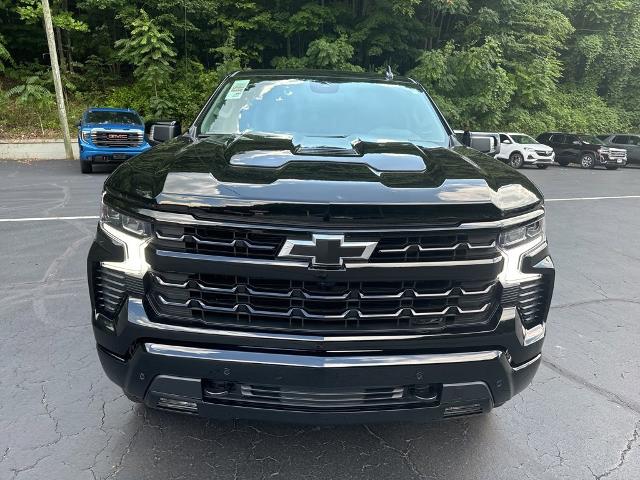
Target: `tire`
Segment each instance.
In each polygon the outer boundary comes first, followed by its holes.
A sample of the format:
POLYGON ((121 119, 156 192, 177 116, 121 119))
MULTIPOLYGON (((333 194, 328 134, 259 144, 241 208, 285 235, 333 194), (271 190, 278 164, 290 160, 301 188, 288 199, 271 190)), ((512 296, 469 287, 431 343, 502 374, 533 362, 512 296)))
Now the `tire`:
POLYGON ((611 166, 607 165, 606 168, 608 170, 617 170, 619 167, 616 165, 611 166))
POLYGON ((81 172, 84 174, 88 174, 92 173, 92 163, 89 161, 82 161, 81 159, 80 163, 81 167, 81 172))
POLYGON ((595 168, 596 162, 595 157, 593 153, 586 153, 584 154, 583 154, 580 160, 580 164, 582 168, 587 169, 591 169, 595 168))
POLYGON ((543 170, 548 168, 548 165, 536 165, 538 169, 539 169, 543 170))
POLYGON ((516 169, 522 168, 524 164, 524 158, 522 154, 518 152, 515 152, 511 154, 509 158, 509 162, 508 162, 510 166, 516 169))

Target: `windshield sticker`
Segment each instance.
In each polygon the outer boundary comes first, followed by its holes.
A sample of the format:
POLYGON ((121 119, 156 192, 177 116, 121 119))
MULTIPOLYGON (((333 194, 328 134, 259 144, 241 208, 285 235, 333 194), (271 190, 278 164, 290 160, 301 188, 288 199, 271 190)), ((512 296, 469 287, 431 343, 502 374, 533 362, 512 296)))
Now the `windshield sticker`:
POLYGON ((236 80, 232 85, 225 97, 225 100, 235 99, 239 99, 248 85, 251 80, 236 80))

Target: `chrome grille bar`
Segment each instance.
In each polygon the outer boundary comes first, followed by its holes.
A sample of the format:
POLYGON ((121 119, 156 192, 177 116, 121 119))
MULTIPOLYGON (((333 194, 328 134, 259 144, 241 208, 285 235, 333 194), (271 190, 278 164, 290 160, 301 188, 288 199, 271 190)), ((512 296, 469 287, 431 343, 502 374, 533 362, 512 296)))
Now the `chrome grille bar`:
POLYGON ((183 302, 169 301, 158 293, 157 298, 163 305, 177 307, 195 308, 192 306, 197 304, 197 308, 205 311, 223 313, 232 313, 245 312, 257 315, 284 317, 290 317, 300 313, 306 318, 313 319, 318 319, 339 320, 351 318, 398 318, 403 316, 404 312, 408 311, 412 317, 420 318, 423 317, 441 317, 449 314, 453 312, 460 314, 476 314, 486 312, 490 307, 492 303, 488 303, 477 309, 466 310, 458 306, 448 306, 441 311, 433 312, 418 312, 412 308, 402 308, 393 313, 380 313, 364 314, 357 309, 349 309, 340 314, 324 314, 320 315, 310 313, 302 308, 291 308, 286 311, 273 311, 257 309, 249 305, 240 302, 232 307, 211 306, 198 299, 190 299, 183 302))
POLYGON ((235 239, 229 242, 221 241, 204 240, 195 235, 186 234, 178 236, 169 236, 156 232, 156 237, 161 240, 179 242, 192 241, 198 244, 205 245, 229 247, 240 247, 258 250, 264 250, 273 251, 276 247, 273 246, 256 244, 246 240, 240 239, 235 239))
MULTIPOLYGON (((252 295, 267 297, 282 298, 291 298, 295 296, 297 292, 300 292, 304 298, 312 300, 345 300, 349 298, 352 293, 348 292, 343 294, 329 295, 322 295, 312 294, 299 289, 291 289, 287 292, 274 292, 266 290, 262 290, 247 286, 245 286, 241 289, 239 285, 227 288, 221 287, 213 287, 207 286, 196 280, 175 283, 164 280, 156 274, 154 277, 158 284, 162 286, 174 288, 188 288, 191 284, 201 291, 228 294, 236 294, 242 291, 252 295)), ((449 296, 457 290, 464 296, 475 296, 487 294, 495 287, 496 283, 493 283, 484 289, 473 291, 458 287, 452 288, 444 292, 430 293, 422 293, 412 288, 405 289, 397 293, 389 294, 368 294, 358 290, 358 298, 365 300, 374 300, 397 299, 404 297, 425 298, 445 298, 449 296)))
POLYGON ((466 242, 462 242, 452 246, 444 247, 424 247, 420 244, 414 244, 408 245, 402 248, 394 249, 380 249, 379 253, 403 253, 412 250, 416 250, 420 252, 454 251, 464 246, 470 250, 474 250, 495 248, 496 244, 495 241, 487 245, 476 245, 466 242))

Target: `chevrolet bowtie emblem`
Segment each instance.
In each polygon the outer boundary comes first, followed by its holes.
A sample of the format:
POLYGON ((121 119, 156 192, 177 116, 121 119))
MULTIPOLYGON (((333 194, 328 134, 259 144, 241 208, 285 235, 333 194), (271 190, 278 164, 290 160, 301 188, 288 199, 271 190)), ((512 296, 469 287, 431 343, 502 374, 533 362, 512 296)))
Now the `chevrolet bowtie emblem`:
POLYGON ((335 235, 313 234, 312 240, 294 239, 288 239, 280 251, 277 257, 304 259, 309 261, 311 266, 320 267, 338 267, 343 266, 346 260, 359 261, 365 261, 369 259, 378 242, 356 242, 346 241, 343 235, 335 235))

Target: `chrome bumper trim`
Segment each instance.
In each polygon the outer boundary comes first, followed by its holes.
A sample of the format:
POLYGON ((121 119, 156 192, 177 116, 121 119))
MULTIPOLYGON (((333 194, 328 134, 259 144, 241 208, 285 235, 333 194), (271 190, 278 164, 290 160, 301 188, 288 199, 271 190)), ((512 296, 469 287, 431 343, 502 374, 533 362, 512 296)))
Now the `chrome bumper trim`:
POLYGON ((341 357, 293 355, 287 354, 208 349, 202 348, 169 345, 154 343, 144 343, 145 349, 149 354, 167 357, 248 364, 260 364, 293 367, 322 368, 350 368, 425 365, 452 364, 488 361, 500 359, 504 354, 500 350, 461 353, 408 355, 368 355, 341 357))
POLYGON ((529 367, 535 363, 541 358, 542 354, 539 354, 535 356, 535 357, 528 361, 516 367, 512 367, 513 371, 516 372, 523 370, 529 367))

